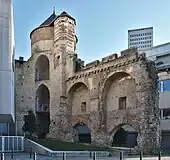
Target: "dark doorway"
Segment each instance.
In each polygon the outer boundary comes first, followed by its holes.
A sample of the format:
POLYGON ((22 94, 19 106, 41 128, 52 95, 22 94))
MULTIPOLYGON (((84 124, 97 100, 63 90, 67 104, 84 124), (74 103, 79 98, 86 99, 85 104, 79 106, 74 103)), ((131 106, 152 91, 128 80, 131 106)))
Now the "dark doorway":
POLYGON ((113 138, 113 141, 112 146, 121 147, 125 147, 126 143, 127 135, 126 131, 122 128, 120 128, 115 134, 113 138))
POLYGON ((91 132, 87 125, 85 124, 79 123, 75 125, 74 128, 75 129, 77 142, 82 143, 91 143, 91 132))
POLYGON ((43 112, 45 113, 41 112, 37 113, 39 112, 36 113, 37 121, 37 133, 39 138, 46 138, 47 133, 49 133, 50 118, 50 116, 49 112, 43 112))
POLYGON ((137 144, 137 132, 130 130, 132 131, 129 131, 125 130, 122 126, 115 134, 113 138, 113 141, 112 146, 117 147, 123 147, 134 148, 137 144))

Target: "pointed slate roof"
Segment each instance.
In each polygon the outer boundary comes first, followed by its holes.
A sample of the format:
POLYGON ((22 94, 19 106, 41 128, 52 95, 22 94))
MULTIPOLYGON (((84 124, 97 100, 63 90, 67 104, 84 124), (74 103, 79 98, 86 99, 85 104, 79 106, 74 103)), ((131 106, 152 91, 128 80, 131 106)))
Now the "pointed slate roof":
POLYGON ((66 12, 64 11, 59 15, 57 16, 60 17, 64 17, 65 16, 73 20, 75 23, 76 25, 76 20, 66 12))
POLYGON ((76 25, 76 20, 66 12, 64 10, 60 15, 56 15, 55 13, 55 9, 52 14, 38 27, 33 30, 30 34, 30 38, 32 34, 36 29, 43 27, 47 27, 53 25, 54 25, 54 21, 58 18, 61 17, 65 17, 65 16, 73 20, 75 23, 76 25))
POLYGON ((55 20, 57 16, 54 11, 52 15, 49 15, 51 16, 47 18, 39 27, 47 26, 51 25, 54 20, 55 20))

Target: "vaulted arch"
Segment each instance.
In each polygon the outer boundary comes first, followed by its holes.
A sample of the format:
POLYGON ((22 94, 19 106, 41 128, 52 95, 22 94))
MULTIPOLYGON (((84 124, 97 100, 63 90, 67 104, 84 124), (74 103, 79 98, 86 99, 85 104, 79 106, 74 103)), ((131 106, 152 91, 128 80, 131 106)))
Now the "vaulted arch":
POLYGON ((48 80, 49 80, 49 61, 48 57, 44 55, 40 55, 37 59, 35 65, 35 81, 48 80))
POLYGON ((103 86, 102 92, 102 96, 101 98, 104 103, 104 107, 106 107, 108 111, 115 110, 130 108, 135 106, 136 104, 136 85, 135 81, 132 77, 132 76, 125 72, 117 72, 110 76, 105 82, 103 86))
POLYGON ((89 112, 89 90, 87 86, 83 83, 81 82, 77 82, 79 83, 75 83, 69 90, 68 93, 68 97, 69 103, 71 106, 71 111, 72 115, 84 114, 88 112, 89 112))

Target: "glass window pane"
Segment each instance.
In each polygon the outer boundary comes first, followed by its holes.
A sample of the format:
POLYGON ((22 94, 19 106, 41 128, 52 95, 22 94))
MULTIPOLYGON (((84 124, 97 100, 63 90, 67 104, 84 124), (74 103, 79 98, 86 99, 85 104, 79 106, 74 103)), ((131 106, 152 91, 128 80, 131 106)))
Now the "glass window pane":
POLYGON ((163 118, 166 119, 170 119, 170 108, 166 109, 163 109, 163 118))
POLYGON ((170 91, 170 80, 165 80, 164 83, 164 91, 170 91))
POLYGON ((7 134, 8 132, 8 124, 6 123, 0 123, 1 133, 2 134, 7 134))

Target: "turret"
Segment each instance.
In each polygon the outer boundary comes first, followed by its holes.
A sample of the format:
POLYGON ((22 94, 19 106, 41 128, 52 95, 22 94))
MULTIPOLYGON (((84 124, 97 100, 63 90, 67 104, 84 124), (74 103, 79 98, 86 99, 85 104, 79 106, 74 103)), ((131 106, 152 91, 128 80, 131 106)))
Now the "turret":
POLYGON ((54 22, 54 43, 57 45, 54 47, 58 47, 60 45, 65 45, 66 49, 66 52, 75 52, 76 48, 77 38, 75 34, 75 28, 76 22, 74 18, 69 15, 69 14, 64 11, 65 12, 63 12, 59 15, 57 17, 55 21, 54 22))
POLYGON ((54 51, 56 55, 56 57, 60 57, 60 64, 65 66, 65 70, 66 76, 67 78, 73 76, 74 76, 75 71, 76 67, 76 60, 77 56, 75 53, 76 48, 76 44, 78 40, 75 34, 75 32, 76 20, 67 13, 65 11, 58 15, 54 22, 54 51))

